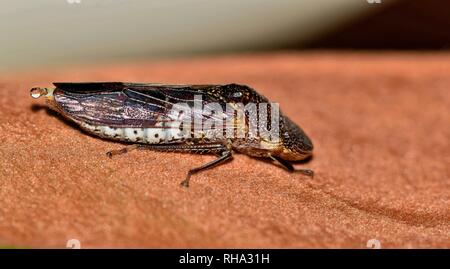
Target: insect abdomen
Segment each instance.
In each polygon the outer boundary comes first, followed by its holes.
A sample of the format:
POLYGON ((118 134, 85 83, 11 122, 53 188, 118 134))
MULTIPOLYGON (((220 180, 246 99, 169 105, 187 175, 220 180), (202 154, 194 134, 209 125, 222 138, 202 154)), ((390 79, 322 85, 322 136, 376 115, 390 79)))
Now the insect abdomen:
POLYGON ((91 125, 86 123, 81 123, 81 127, 85 130, 98 136, 119 141, 140 143, 149 144, 156 144, 165 142, 172 143, 178 141, 182 141, 183 139, 182 133, 174 129, 154 128, 124 127, 124 128, 119 127, 115 127, 91 125))

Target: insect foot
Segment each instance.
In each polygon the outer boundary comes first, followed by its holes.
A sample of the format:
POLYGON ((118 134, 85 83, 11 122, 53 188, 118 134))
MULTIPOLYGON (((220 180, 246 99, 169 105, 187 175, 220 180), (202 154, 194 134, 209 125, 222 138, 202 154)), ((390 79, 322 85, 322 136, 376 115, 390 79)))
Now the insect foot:
POLYGON ((133 144, 118 150, 112 150, 107 152, 106 155, 110 158, 114 157, 112 156, 121 155, 127 153, 133 150, 138 148, 140 146, 136 144, 133 144))
POLYGON ((189 186, 189 181, 192 173, 190 172, 188 172, 186 179, 181 182, 180 185, 183 187, 188 188, 189 186))
POLYGON ((311 178, 314 178, 314 171, 309 169, 298 169, 300 170, 295 170, 295 172, 297 172, 307 176, 311 178))

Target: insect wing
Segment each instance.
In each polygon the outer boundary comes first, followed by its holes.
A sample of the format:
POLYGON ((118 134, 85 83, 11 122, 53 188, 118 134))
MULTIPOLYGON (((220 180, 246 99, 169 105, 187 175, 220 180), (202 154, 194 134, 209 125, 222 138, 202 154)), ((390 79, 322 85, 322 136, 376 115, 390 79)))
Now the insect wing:
POLYGON ((212 115, 204 115, 203 110, 213 102, 219 102, 218 98, 210 94, 209 90, 217 85, 178 85, 144 84, 112 82, 110 83, 56 83, 55 100, 65 115, 79 121, 95 125, 104 125, 122 128, 130 127, 155 128, 179 128, 179 123, 186 120, 185 116, 190 116, 192 120, 198 119, 202 122, 207 119, 222 120, 227 117, 225 112, 212 115), (179 115, 179 104, 190 106, 190 114, 179 115), (201 105, 195 105, 196 100, 200 100, 201 105))

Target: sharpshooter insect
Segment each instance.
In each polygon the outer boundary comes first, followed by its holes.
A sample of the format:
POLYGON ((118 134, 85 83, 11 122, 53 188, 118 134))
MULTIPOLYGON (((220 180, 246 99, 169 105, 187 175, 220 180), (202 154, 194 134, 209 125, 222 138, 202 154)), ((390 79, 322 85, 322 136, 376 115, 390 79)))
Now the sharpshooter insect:
MULTIPOLYGON (((128 152, 134 149, 143 149, 204 154, 216 154, 218 158, 199 167, 191 169, 181 184, 188 187, 191 175, 230 160, 233 152, 240 152, 254 157, 269 158, 277 162, 290 171, 294 171, 291 162, 305 159, 312 155, 313 144, 301 128, 280 112, 277 103, 271 103, 264 97, 248 86, 235 84, 217 85, 175 85, 111 82, 98 82, 94 83, 54 83, 55 88, 33 88, 30 93, 33 98, 45 96, 49 107, 77 124, 86 131, 100 137, 129 143, 130 145, 119 150, 112 150, 106 154, 110 157, 128 152)), ((313 171, 306 169, 296 171, 312 177, 313 171)))

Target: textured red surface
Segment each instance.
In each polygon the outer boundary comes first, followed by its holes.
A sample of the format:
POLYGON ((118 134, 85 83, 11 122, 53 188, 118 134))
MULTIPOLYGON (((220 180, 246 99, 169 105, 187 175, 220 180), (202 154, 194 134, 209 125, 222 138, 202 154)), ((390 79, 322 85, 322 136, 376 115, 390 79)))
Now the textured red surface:
POLYGON ((311 54, 285 54, 224 57, 83 68, 52 69, 0 76, 0 244, 33 247, 64 247, 68 239, 75 238, 81 241, 81 247, 335 247, 365 248, 368 240, 374 238, 381 242, 381 247, 450 247, 450 145, 450 54, 339 54, 318 52, 311 54), (44 103, 28 97, 31 86, 49 86, 52 81, 127 81, 185 83, 242 83, 250 85, 274 101, 279 102, 283 111, 305 129, 315 144, 315 158, 309 163, 296 166, 315 169, 316 177, 312 180, 298 174, 291 174, 270 163, 239 155, 232 162, 194 176, 189 189, 180 188, 179 184, 188 169, 199 165, 215 157, 145 151, 135 151, 109 160, 105 155, 108 150, 122 148, 120 144, 91 137, 35 105, 44 103))

